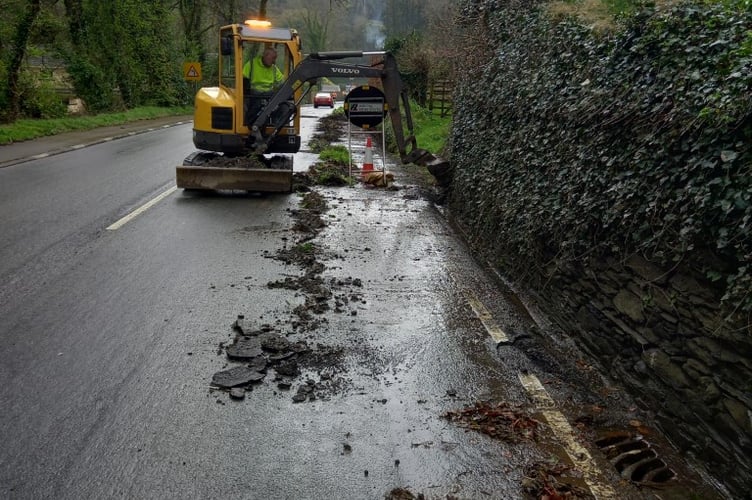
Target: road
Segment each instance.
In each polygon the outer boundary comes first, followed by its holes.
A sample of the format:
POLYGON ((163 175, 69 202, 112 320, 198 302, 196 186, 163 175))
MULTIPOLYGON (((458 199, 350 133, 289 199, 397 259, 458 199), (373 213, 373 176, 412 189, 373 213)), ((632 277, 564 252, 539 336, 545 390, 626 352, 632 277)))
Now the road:
MULTIPOLYGON (((562 338, 547 344, 533 333, 550 327, 468 252, 462 239, 406 172, 395 168, 399 191, 368 189, 363 186, 315 189, 327 206, 320 215, 325 227, 315 235, 295 231, 301 195, 193 194, 174 190, 174 167, 192 150, 190 124, 181 124, 0 168, 0 408, 0 498, 382 498, 396 487, 431 498, 524 498, 526 481, 554 456, 577 465, 580 486, 604 498, 654 498, 653 494, 623 480, 592 443, 597 429, 558 424, 596 413, 602 428, 646 419, 616 387, 582 367, 572 345, 562 338), (227 359, 227 350, 239 334, 232 326, 239 317, 268 336, 305 346, 310 355, 289 378, 277 364, 240 400, 210 385, 215 374, 240 364, 227 359), (469 430, 443 416, 481 401, 500 402, 522 423, 527 413, 541 422, 539 441, 499 439, 469 430), (306 265, 279 256, 304 244, 315 258, 306 265), (318 280, 315 287, 270 285, 301 281, 307 270, 318 280), (308 317, 300 306, 327 304, 308 317), (128 215, 151 201, 155 202, 132 219, 128 215), (302 403, 292 397, 311 386, 302 403)), ((675 455, 670 463, 683 479, 674 499, 698 486, 690 470, 675 455)), ((329 111, 304 109, 307 136, 317 118, 329 111)), ((303 152, 295 159, 298 171, 312 156, 303 152)))

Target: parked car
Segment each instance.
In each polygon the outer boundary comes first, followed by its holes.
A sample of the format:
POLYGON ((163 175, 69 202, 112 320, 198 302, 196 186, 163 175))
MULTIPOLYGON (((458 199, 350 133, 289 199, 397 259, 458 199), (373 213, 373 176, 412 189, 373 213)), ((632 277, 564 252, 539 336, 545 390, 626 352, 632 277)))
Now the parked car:
POLYGON ((320 106, 328 106, 334 109, 334 100, 332 97, 331 93, 325 92, 320 92, 315 94, 313 104, 314 104, 314 108, 318 108, 320 106))

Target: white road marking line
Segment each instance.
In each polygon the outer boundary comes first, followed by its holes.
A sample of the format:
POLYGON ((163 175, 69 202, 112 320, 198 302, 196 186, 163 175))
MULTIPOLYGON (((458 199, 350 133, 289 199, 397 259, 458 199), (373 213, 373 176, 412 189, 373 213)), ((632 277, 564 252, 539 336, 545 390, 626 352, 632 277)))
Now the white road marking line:
POLYGON ((480 320, 486 330, 496 343, 506 343, 510 341, 508 336, 497 323, 488 309, 484 305, 475 295, 472 291, 466 290, 465 292, 466 298, 471 307, 476 315, 480 320))
POLYGON ((34 159, 40 159, 45 158, 49 156, 49 153, 41 153, 43 154, 38 154, 31 157, 34 159))
POLYGON ((86 144, 79 144, 71 146, 71 149, 76 150, 76 149, 80 149, 86 147, 86 144))
POLYGON ((615 490, 602 479, 603 475, 587 450, 575 438, 573 430, 563 414, 555 408, 555 403, 547 392, 538 378, 532 374, 517 373, 519 379, 537 407, 550 426, 556 437, 562 444, 566 452, 573 462, 581 471, 584 479, 596 499, 614 499, 618 498, 615 490))
POLYGON ((177 186, 174 186, 162 193, 117 221, 106 228, 106 230, 114 231, 118 229, 144 212, 177 190, 177 186))

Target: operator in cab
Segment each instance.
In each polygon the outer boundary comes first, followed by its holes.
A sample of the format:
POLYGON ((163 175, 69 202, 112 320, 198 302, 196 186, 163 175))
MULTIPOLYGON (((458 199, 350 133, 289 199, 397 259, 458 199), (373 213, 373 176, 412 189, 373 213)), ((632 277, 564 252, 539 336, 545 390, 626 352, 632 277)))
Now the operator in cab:
POLYGON ((243 67, 243 76, 249 80, 250 84, 250 91, 260 93, 268 93, 274 91, 282 82, 283 78, 283 74, 276 65, 277 54, 275 49, 271 47, 265 47, 263 53, 246 62, 243 67))

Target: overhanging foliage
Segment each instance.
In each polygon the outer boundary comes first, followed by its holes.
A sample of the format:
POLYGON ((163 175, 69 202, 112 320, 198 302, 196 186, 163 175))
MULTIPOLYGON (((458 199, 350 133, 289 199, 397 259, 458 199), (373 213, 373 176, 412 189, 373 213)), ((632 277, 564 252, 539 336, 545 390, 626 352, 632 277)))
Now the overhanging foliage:
POLYGON ((629 18, 615 34, 599 35, 571 19, 554 23, 531 4, 508 0, 495 2, 498 8, 481 13, 479 25, 494 40, 501 40, 485 67, 466 70, 467 79, 459 85, 453 137, 455 168, 455 205, 476 235, 492 235, 498 258, 520 269, 532 262, 587 262, 588 257, 643 255, 668 267, 680 262, 700 270, 717 284, 729 311, 752 310, 752 31, 752 11, 741 2, 683 4, 658 13, 646 9, 629 18))

